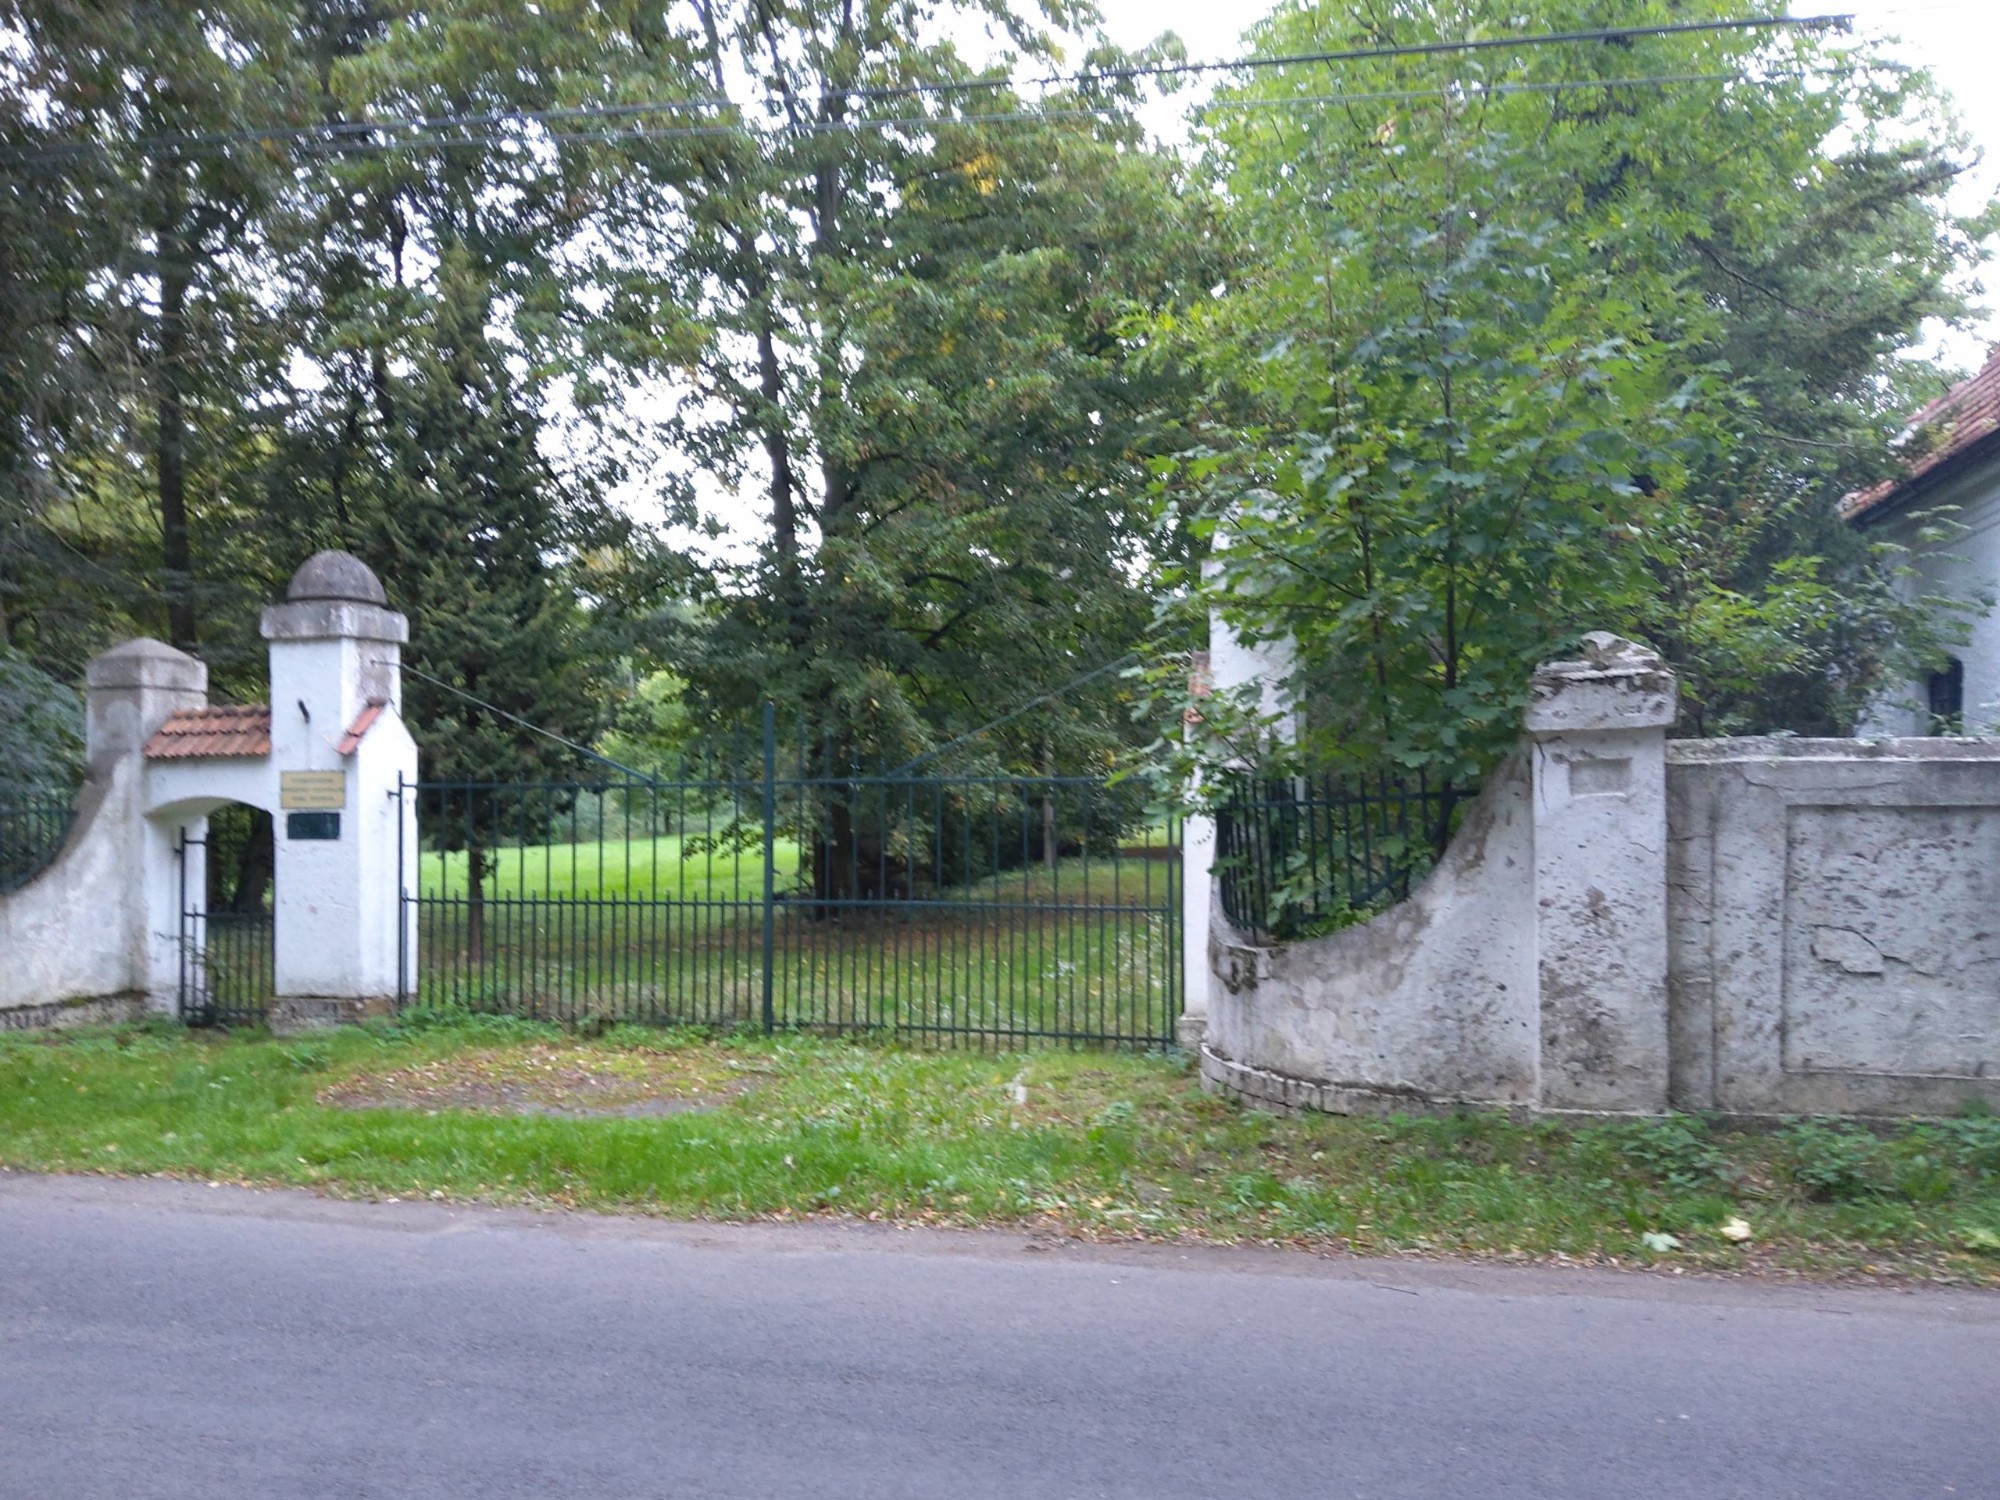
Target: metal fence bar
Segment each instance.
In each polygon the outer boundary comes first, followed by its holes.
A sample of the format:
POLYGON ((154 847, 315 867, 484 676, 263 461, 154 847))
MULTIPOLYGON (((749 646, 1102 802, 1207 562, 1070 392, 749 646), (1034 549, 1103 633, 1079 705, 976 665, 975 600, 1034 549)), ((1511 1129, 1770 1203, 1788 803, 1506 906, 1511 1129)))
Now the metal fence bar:
POLYGON ((1224 913, 1238 928, 1279 939, 1362 920, 1391 902, 1406 899, 1413 885, 1440 858, 1455 826, 1459 802, 1453 789, 1381 771, 1348 779, 1330 776, 1271 779, 1241 777, 1226 789, 1216 815, 1216 869, 1224 913))
POLYGON ((768 1035, 775 1031, 774 983, 776 824, 776 713, 774 705, 765 704, 763 724, 762 846, 763 852, 761 931, 761 1017, 764 1032, 768 1035))
POLYGON ((462 1004, 556 1019, 885 1031, 918 1039, 982 1045, 1170 1044, 1179 1010, 1178 822, 1139 786, 1082 775, 875 775, 856 770, 847 748, 801 735, 785 739, 773 713, 754 759, 700 747, 673 774, 642 781, 419 782, 403 789, 421 811, 422 854, 402 874, 421 937, 408 1004, 462 1004))
POLYGON ((21 888, 43 872, 62 851, 74 819, 74 798, 45 794, 0 795, 0 895, 21 888))

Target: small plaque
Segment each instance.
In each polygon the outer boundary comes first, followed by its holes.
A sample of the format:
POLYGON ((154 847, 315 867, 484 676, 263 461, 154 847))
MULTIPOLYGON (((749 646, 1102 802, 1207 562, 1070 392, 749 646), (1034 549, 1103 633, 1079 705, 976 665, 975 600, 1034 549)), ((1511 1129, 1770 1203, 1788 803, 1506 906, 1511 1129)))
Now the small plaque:
POLYGON ((1632 762, 1629 758, 1587 758, 1570 762, 1569 768, 1570 791, 1573 797, 1625 795, 1630 791, 1632 762))
POLYGON ((308 811, 288 813, 286 821, 286 836, 291 841, 337 841, 340 837, 340 816, 339 812, 308 811))
POLYGON ((281 773, 281 807, 285 810, 339 810, 344 808, 346 799, 346 773, 342 771, 291 771, 281 773))

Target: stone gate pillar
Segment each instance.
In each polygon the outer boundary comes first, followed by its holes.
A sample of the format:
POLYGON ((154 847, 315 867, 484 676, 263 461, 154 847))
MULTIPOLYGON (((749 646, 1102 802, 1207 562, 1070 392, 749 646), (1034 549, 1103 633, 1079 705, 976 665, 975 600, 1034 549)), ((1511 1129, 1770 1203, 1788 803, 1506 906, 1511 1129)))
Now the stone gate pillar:
MULTIPOLYGON (((103 877, 95 898, 112 904, 108 922, 116 927, 119 971, 149 1010, 172 1013, 183 960, 179 939, 183 867, 176 855, 176 830, 147 820, 144 747, 163 722, 175 713, 207 706, 208 669, 203 662, 159 641, 135 638, 92 658, 86 669, 86 738, 89 774, 79 815, 90 833, 89 860, 100 865, 103 877)), ((199 886, 204 877, 203 848, 198 844, 188 852, 188 877, 199 886)))
POLYGON ((389 609, 380 582, 364 564, 346 553, 320 552, 300 567, 282 603, 264 610, 261 630, 269 645, 271 696, 271 767, 279 785, 275 821, 275 997, 270 1020, 274 1030, 298 1030, 387 1012, 414 974, 415 931, 401 900, 402 878, 415 882, 415 799, 396 796, 399 781, 415 782, 417 750, 403 723, 399 647, 408 640, 407 618, 389 609))
POLYGON ((1659 1113, 1668 1106, 1665 731, 1677 714, 1677 684, 1657 654, 1605 632, 1586 635, 1584 659, 1545 665, 1536 672, 1525 724, 1531 740, 1540 1017, 1540 1104, 1548 1110, 1659 1113))

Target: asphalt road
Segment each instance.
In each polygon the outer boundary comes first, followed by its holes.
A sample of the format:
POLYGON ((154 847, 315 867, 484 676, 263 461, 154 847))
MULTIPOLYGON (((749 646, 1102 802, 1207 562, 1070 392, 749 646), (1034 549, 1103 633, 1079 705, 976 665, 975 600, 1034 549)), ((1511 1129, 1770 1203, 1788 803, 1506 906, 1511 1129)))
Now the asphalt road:
POLYGON ((1960 1293, 1814 1290, 1667 1278, 1163 1249, 1032 1249, 1021 1237, 810 1228, 722 1228, 408 1204, 351 1205, 286 1193, 0 1174, 0 1498, 167 1497, 826 1497, 1262 1497, 1558 1500, 2000 1496, 2000 1296, 1960 1293))

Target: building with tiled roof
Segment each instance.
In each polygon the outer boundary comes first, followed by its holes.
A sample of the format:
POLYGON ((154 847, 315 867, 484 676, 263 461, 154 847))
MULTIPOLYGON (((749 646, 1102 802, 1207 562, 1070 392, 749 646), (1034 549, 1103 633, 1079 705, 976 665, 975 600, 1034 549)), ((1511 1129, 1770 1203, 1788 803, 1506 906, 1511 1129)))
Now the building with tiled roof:
POLYGON ((1905 735, 1956 732, 1987 734, 2000 732, 2000 614, 1993 607, 2000 590, 2000 346, 1995 346, 1980 371, 1913 415, 1904 442, 1908 455, 1902 475, 1847 497, 1840 505, 1843 516, 1880 538, 1907 547, 1913 573, 1911 590, 1969 601, 1968 637, 1944 666, 1924 681, 1909 683, 1871 715, 1866 731, 1905 735), (1933 534, 1940 520, 1950 522, 1943 540, 1933 534))
POLYGON ((1995 345, 1980 371, 1919 411, 1910 422, 1907 440, 1916 450, 1903 475, 1846 497, 1841 510, 1849 520, 1862 521, 1896 512, 1969 467, 1975 467, 2000 456, 2000 345, 1995 345))

